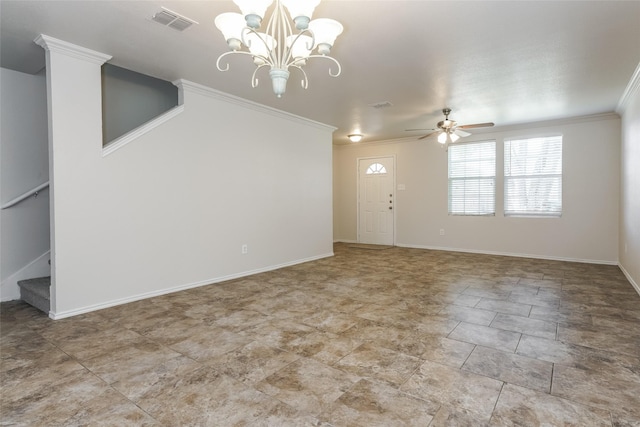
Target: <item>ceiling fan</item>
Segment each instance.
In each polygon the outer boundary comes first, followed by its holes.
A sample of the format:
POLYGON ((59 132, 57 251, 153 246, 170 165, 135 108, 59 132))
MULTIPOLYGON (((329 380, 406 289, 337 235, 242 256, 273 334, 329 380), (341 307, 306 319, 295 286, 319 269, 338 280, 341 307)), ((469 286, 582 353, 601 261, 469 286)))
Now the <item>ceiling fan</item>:
POLYGON ((461 137, 469 136, 472 134, 461 129, 466 129, 495 126, 493 122, 471 124, 465 125, 458 125, 456 121, 449 119, 449 114, 451 113, 451 109, 445 107, 442 111, 445 116, 445 120, 438 122, 436 129, 408 129, 405 131, 420 131, 429 130, 434 131, 417 138, 421 140, 437 133, 438 134, 438 142, 442 144, 453 143, 457 141, 461 137))

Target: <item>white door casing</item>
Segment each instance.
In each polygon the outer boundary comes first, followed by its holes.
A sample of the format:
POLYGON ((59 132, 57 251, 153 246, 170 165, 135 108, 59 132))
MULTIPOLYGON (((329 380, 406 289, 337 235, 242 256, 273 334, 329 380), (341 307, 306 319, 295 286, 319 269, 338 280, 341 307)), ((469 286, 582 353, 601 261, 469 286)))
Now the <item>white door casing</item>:
POLYGON ((377 158, 364 158, 358 159, 358 242, 368 244, 394 245, 395 195, 395 157, 379 157, 377 158))

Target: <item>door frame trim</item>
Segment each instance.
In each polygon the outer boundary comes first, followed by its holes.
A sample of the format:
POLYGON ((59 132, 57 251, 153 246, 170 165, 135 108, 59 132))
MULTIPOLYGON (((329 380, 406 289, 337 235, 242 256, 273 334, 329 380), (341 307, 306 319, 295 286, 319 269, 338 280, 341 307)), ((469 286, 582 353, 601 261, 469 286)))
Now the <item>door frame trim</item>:
POLYGON ((357 234, 356 239, 357 243, 361 243, 360 232, 361 227, 360 220, 360 161, 365 160, 370 160, 388 158, 392 158, 393 164, 393 169, 392 180, 394 199, 392 217, 393 215, 393 236, 392 243, 394 247, 396 244, 397 229, 396 224, 397 217, 396 213, 398 204, 397 199, 397 188, 396 184, 397 164, 396 154, 391 154, 387 155, 356 157, 356 173, 357 177, 356 182, 356 213, 357 217, 356 219, 357 227, 356 232, 357 234))

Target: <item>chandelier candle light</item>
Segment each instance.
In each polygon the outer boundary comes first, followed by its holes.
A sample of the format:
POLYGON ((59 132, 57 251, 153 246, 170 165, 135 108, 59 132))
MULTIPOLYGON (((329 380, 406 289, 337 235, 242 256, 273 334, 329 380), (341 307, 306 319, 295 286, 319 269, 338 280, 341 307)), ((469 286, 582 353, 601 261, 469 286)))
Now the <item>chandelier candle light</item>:
POLYGON ((290 68, 297 68, 302 74, 301 85, 305 90, 308 86, 308 78, 303 68, 309 58, 327 58, 337 65, 337 72, 328 71, 331 77, 340 76, 341 70, 339 62, 332 57, 328 56, 337 36, 342 33, 343 27, 338 21, 323 18, 311 20, 311 14, 321 0, 275 0, 275 9, 268 21, 265 32, 258 32, 267 9, 274 1, 270 0, 233 0, 243 13, 222 13, 215 18, 215 25, 223 34, 231 51, 221 54, 216 64, 219 71, 229 71, 229 64, 221 68, 221 60, 229 55, 236 54, 251 55, 256 66, 251 81, 253 89, 258 85, 257 72, 263 67, 270 67, 269 75, 272 81, 274 93, 280 98, 285 92, 290 68), (285 12, 286 7, 297 32, 294 32, 285 12))

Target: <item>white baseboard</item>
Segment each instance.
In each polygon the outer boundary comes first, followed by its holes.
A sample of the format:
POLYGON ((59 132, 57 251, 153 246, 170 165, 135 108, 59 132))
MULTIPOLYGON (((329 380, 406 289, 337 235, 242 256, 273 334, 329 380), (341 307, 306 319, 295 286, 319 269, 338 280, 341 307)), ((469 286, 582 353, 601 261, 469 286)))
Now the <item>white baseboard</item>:
POLYGON ((490 255, 514 257, 523 258, 527 258, 547 260, 558 261, 573 262, 593 264, 612 265, 618 265, 618 261, 598 260, 548 256, 544 255, 528 254, 490 251, 443 247, 433 246, 411 245, 396 243, 396 246, 400 247, 420 249, 434 250, 456 252, 481 254, 490 255))
POLYGON ((21 280, 47 276, 50 275, 51 268, 49 264, 50 252, 49 250, 25 266, 2 281, 0 285, 0 302, 15 300, 20 299, 20 291, 17 282, 21 280))
POLYGON ((333 252, 320 255, 276 265, 269 266, 257 269, 234 274, 181 285, 156 291, 136 295, 76 309, 59 312, 49 311, 49 317, 55 320, 66 318, 119 305, 163 295, 217 283, 253 275, 316 260, 333 256, 333 252))
POLYGON ((637 284, 632 277, 628 272, 622 265, 623 264, 618 263, 618 266, 621 270, 627 279, 631 284, 638 294, 640 295, 640 285, 637 284))

